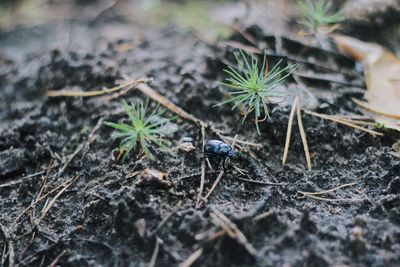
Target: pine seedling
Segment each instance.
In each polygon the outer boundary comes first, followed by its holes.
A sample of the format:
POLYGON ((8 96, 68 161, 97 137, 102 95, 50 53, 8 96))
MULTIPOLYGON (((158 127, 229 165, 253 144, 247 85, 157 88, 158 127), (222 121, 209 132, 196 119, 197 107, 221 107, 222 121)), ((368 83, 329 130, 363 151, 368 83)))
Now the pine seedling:
POLYGON ((156 159, 149 149, 149 144, 153 143, 164 149, 169 143, 164 137, 166 133, 166 125, 172 120, 161 116, 166 112, 157 106, 150 114, 148 111, 148 99, 144 104, 142 100, 138 100, 130 105, 125 101, 122 102, 124 108, 130 120, 130 124, 122 123, 105 122, 105 125, 112 127, 116 130, 112 135, 112 138, 120 140, 119 150, 124 152, 120 161, 124 162, 132 149, 139 145, 142 150, 151 160, 156 159))
POLYGON ((302 16, 301 23, 307 26, 311 31, 316 32, 320 27, 342 22, 345 18, 341 13, 341 11, 331 12, 330 9, 330 5, 329 1, 323 0, 306 0, 302 1, 297 1, 297 7, 302 16))
POLYGON ((232 110, 237 109, 241 110, 243 116, 242 125, 250 113, 254 112, 256 129, 258 134, 260 134, 259 123, 265 120, 269 115, 268 104, 281 102, 287 95, 278 91, 278 86, 285 82, 286 78, 299 66, 297 64, 291 65, 281 68, 281 60, 269 71, 266 56, 265 56, 260 70, 257 57, 250 53, 251 61, 249 61, 247 57, 241 49, 239 53, 235 53, 237 64, 237 69, 230 66, 223 70, 228 76, 225 82, 219 83, 233 90, 228 93, 232 96, 230 98, 217 104, 216 106, 228 104, 232 104, 232 110), (264 117, 260 119, 263 115, 264 117))

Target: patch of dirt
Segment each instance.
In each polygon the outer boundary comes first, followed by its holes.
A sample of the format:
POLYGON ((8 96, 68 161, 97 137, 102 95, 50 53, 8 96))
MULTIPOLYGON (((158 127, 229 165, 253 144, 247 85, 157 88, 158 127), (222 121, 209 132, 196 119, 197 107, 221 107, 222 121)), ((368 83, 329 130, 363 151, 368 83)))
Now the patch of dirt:
MULTIPOLYGON (((303 114, 303 121, 312 155, 313 170, 307 172, 300 135, 294 131, 287 165, 282 167, 281 162, 290 107, 284 103, 274 107, 270 117, 261 127, 262 136, 258 136, 251 121, 240 124, 240 115, 226 107, 212 107, 226 96, 226 90, 217 83, 224 78, 223 66, 232 59, 232 48, 206 44, 190 33, 175 31, 165 34, 160 30, 161 40, 147 39, 128 50, 122 49, 130 40, 111 42, 108 46, 84 51, 55 50, 27 60, 0 75, 0 105, 2 109, 0 116, 0 176, 1 186, 0 203, 2 232, 0 244, 1 251, 13 251, 13 262, 20 266, 40 266, 55 263, 64 266, 145 266, 150 262, 157 240, 161 239, 155 266, 176 266, 201 247, 203 251, 195 266, 323 266, 334 265, 365 266, 397 266, 400 261, 400 197, 396 188, 399 183, 400 159, 388 153, 394 138, 376 138, 362 132, 303 114), (111 86, 125 78, 154 77, 150 86, 182 108, 232 137, 238 132, 239 138, 262 144, 262 148, 249 147, 230 163, 227 172, 206 205, 200 209, 194 208, 200 181, 199 174, 182 180, 182 176, 200 173, 201 137, 197 126, 178 118, 175 122, 179 127, 168 139, 173 142, 170 151, 154 149, 157 160, 152 162, 140 153, 132 154, 122 166, 112 160, 112 150, 119 144, 111 139, 111 129, 103 126, 94 134, 95 140, 88 143, 88 133, 100 120, 115 121, 125 116, 119 99, 107 101, 102 98, 47 98, 46 90, 72 89, 93 90, 111 86), (212 208, 218 209, 237 225, 258 253, 253 255, 241 244, 227 235, 209 238, 220 229, 211 219, 212 208), (148 186, 138 186, 130 174, 148 168, 166 172, 174 186, 171 190, 148 186), (344 199, 340 201, 318 200, 302 196, 298 191, 317 192, 347 183, 356 185, 323 196, 330 199, 344 199), (40 220, 43 209, 59 191, 42 198, 53 189, 70 179, 74 179, 58 197, 45 216, 40 220), (177 151, 183 137, 193 138, 194 154, 177 151), (284 183, 279 186, 259 185, 236 179, 249 178, 265 182, 284 183), (78 145, 87 143, 63 171, 59 172, 78 145), (38 199, 35 206, 23 213, 26 208, 38 199), (244 170, 244 176, 234 166, 244 170), (206 233, 200 241, 198 235, 206 233)), ((248 30, 260 47, 266 47, 272 64, 281 58, 286 63, 300 62, 299 76, 308 89, 291 80, 284 86, 290 91, 300 93, 305 107, 327 114, 361 114, 350 97, 361 97, 365 89, 362 74, 356 70, 354 62, 334 52, 308 46, 298 41, 266 35, 255 26, 248 30)), ((145 97, 134 90, 123 98, 128 101, 145 97)), ((206 192, 210 188, 217 174, 206 174, 206 192)), ((240 35, 234 35, 231 40, 247 43, 240 35)), ((207 139, 216 138, 212 132, 207 132, 207 139)))

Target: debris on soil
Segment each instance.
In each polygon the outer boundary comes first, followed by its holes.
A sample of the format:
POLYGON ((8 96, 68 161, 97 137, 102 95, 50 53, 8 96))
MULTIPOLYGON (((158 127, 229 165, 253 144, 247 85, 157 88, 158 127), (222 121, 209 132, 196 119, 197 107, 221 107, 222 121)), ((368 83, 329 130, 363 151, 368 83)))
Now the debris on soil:
POLYGON ((144 169, 144 170, 131 173, 126 177, 128 178, 132 178, 132 177, 136 179, 135 183, 140 186, 148 186, 158 188, 169 188, 173 186, 172 182, 168 180, 168 178, 167 173, 162 172, 158 170, 150 169, 144 169))
POLYGON ((335 40, 339 48, 343 53, 353 57, 364 65, 367 89, 363 97, 369 102, 367 104, 356 99, 354 101, 365 110, 369 111, 376 122, 381 124, 386 128, 396 129, 400 132, 400 83, 399 79, 400 71, 400 59, 390 52, 378 45, 363 42, 350 37, 342 36, 334 36, 335 40))
MULTIPOLYGON (((393 143, 400 139, 399 132, 376 128, 352 98, 361 100, 366 92, 365 79, 356 62, 332 48, 328 50, 292 35, 267 34, 259 26, 241 27, 228 39, 228 43, 252 49, 259 57, 265 50, 271 67, 280 61, 284 66, 299 63, 299 68, 281 87, 288 95, 286 101, 269 105, 271 116, 260 124, 260 136, 254 129, 254 121, 240 123, 241 114, 226 106, 214 106, 226 97, 226 89, 217 83, 227 78, 222 70, 233 64, 235 48, 221 43, 213 44, 200 39, 192 32, 171 26, 161 29, 143 28, 117 12, 125 1, 112 1, 95 20, 72 20, 82 36, 82 47, 63 45, 58 50, 40 49, 19 59, 14 65, 0 68, 0 251, 1 265, 37 266, 291 266, 397 266, 400 261, 400 209, 399 184, 400 158, 391 154, 393 143), (149 97, 176 115, 177 130, 171 134, 171 149, 157 150, 154 145, 149 145, 156 155, 154 162, 139 153, 128 157, 123 164, 117 164, 111 155, 118 143, 111 138, 112 129, 101 126, 103 121, 118 121, 125 113, 119 102, 122 98, 128 102, 149 97), (238 155, 224 171, 207 169, 204 151, 205 140, 219 139, 235 148, 238 155), (101 91, 137 77, 151 77, 151 82, 137 84, 135 89, 94 97, 48 97, 47 91, 71 90, 75 92, 101 91), (302 127, 307 134, 307 144, 313 169, 308 171, 304 158, 304 139, 299 131, 292 131, 287 163, 282 166, 287 126, 295 96, 300 98, 301 120, 292 120, 293 128, 302 127), (131 31, 120 40, 101 38, 102 25, 131 31), (306 110, 361 127, 357 129, 307 114, 306 110), (384 137, 371 135, 364 130, 384 132, 384 137), (218 177, 218 187, 213 185, 218 177)), ((51 28, 53 34, 60 27, 46 24, 31 26, 38 30, 51 28)), ((36 49, 24 36, 21 40, 30 52, 36 49)), ((282 8, 287 1, 278 2, 282 8)), ((272 8, 277 1, 269 1, 272 8)))

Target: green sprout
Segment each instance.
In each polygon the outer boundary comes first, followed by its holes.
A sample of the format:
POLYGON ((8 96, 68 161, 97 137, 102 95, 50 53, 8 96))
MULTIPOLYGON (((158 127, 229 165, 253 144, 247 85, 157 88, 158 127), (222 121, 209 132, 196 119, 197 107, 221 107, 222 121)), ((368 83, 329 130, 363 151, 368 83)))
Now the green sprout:
POLYGON ((225 86, 232 89, 229 93, 232 97, 216 105, 217 106, 228 104, 233 104, 232 110, 239 108, 243 116, 242 123, 243 124, 249 114, 254 112, 257 133, 260 134, 259 126, 259 122, 264 121, 269 115, 268 104, 281 102, 287 95, 278 91, 278 86, 285 82, 286 78, 299 66, 296 64, 287 66, 283 68, 280 67, 281 60, 269 71, 266 56, 265 54, 263 62, 260 71, 258 60, 251 52, 250 54, 251 60, 250 63, 243 51, 239 49, 240 53, 235 53, 236 60, 238 65, 237 69, 230 66, 226 69, 222 70, 229 75, 225 82, 219 83, 225 86), (261 115, 265 118, 260 119, 261 115))
POLYGON ((321 0, 306 0, 297 2, 297 7, 302 17, 301 23, 305 25, 315 32, 316 32, 318 28, 332 24, 338 23, 342 22, 345 18, 340 11, 334 12, 335 13, 330 12, 330 6, 329 1, 321 0))
POLYGON ((156 159, 149 149, 149 143, 153 143, 164 149, 170 142, 162 138, 165 136, 166 126, 172 120, 161 116, 165 113, 165 110, 159 109, 159 105, 150 113, 147 111, 148 107, 148 100, 144 104, 142 100, 138 100, 130 105, 125 101, 122 102, 124 108, 130 120, 130 124, 122 123, 105 122, 105 125, 109 126, 117 130, 111 135, 115 139, 120 139, 119 151, 123 152, 121 161, 124 162, 131 150, 139 144, 142 150, 151 160, 156 159))

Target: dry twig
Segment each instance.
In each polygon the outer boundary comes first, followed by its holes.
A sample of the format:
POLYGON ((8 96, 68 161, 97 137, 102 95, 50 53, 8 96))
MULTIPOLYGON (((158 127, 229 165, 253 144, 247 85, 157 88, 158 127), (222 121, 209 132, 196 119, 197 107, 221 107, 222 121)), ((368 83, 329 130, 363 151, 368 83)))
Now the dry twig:
POLYGON ((246 249, 249 253, 251 255, 257 258, 258 257, 258 253, 252 244, 248 241, 246 237, 243 233, 231 220, 218 210, 214 208, 213 207, 210 213, 210 216, 215 224, 220 226, 230 237, 234 239, 246 249))
POLYGON ((283 183, 279 183, 267 182, 255 180, 242 178, 238 177, 234 178, 242 181, 251 183, 260 185, 273 186, 283 186, 287 184, 283 183))
POLYGON ((348 183, 333 188, 331 189, 318 192, 312 192, 296 191, 299 193, 305 196, 318 200, 326 201, 331 202, 356 202, 361 201, 364 199, 356 198, 347 199, 327 198, 320 197, 317 195, 321 195, 333 192, 340 189, 347 187, 350 187, 356 185, 356 183, 348 183))
POLYGON ((38 223, 39 223, 44 219, 50 209, 54 204, 59 197, 74 183, 79 176, 77 176, 64 186, 54 197, 49 203, 50 204, 46 205, 41 214, 38 223))
POLYGON ((199 248, 193 253, 183 262, 178 266, 181 267, 188 267, 192 266, 195 261, 201 256, 203 252, 203 248, 199 248))
POLYGON ((112 93, 129 88, 131 88, 129 90, 134 88, 140 84, 145 83, 149 81, 149 79, 138 79, 136 80, 132 80, 114 87, 110 88, 106 88, 101 90, 85 91, 63 90, 50 90, 47 92, 47 96, 52 97, 92 97, 99 96, 112 93))
POLYGON ((353 103, 354 102, 361 107, 369 111, 377 114, 380 115, 387 117, 396 119, 400 119, 400 115, 386 113, 373 108, 366 103, 359 100, 355 98, 352 98, 353 103))
POLYGON ((199 190, 196 202, 196 208, 200 208, 201 204, 201 200, 204 188, 205 180, 206 165, 205 160, 205 153, 204 149, 205 145, 205 127, 203 124, 201 127, 202 149, 202 155, 200 171, 201 173, 200 179, 200 183, 199 190))
POLYGON ((362 127, 356 124, 358 122, 349 122, 349 119, 344 120, 340 118, 339 120, 338 116, 322 114, 315 112, 307 110, 304 111, 304 112, 310 115, 324 119, 330 120, 356 129, 366 132, 374 136, 383 136, 383 133, 382 133, 372 130, 362 127))
POLYGON ((63 257, 67 252, 67 250, 63 250, 50 264, 49 267, 56 267, 58 263, 62 256, 63 257))
POLYGON ((165 97, 160 94, 156 91, 146 84, 142 83, 137 86, 138 87, 136 88, 149 97, 153 100, 157 102, 172 112, 185 119, 193 122, 198 124, 206 126, 207 124, 202 121, 191 114, 190 114, 179 107, 165 97))
POLYGON ((40 202, 45 199, 50 195, 56 192, 60 189, 64 187, 79 177, 74 177, 70 179, 61 183, 61 184, 57 186, 45 194, 38 198, 34 201, 18 215, 13 224, 16 225, 19 220, 26 212, 32 208, 33 208, 40 202))
POLYGON ((155 267, 156 265, 156 261, 159 251, 159 247, 161 243, 162 245, 162 240, 158 237, 156 237, 156 242, 154 250, 150 261, 148 265, 148 267, 155 267))
POLYGON ((298 104, 298 96, 296 96, 292 106, 289 118, 285 144, 284 152, 282 160, 282 165, 284 165, 285 164, 287 159, 290 142, 292 128, 293 126, 293 121, 296 109, 296 107, 298 104))
POLYGON ((303 125, 301 115, 301 111, 299 101, 296 106, 297 112, 298 125, 302 141, 306 159, 308 168, 308 170, 311 170, 312 166, 311 164, 311 160, 308 146, 307 142, 306 135, 303 125))

